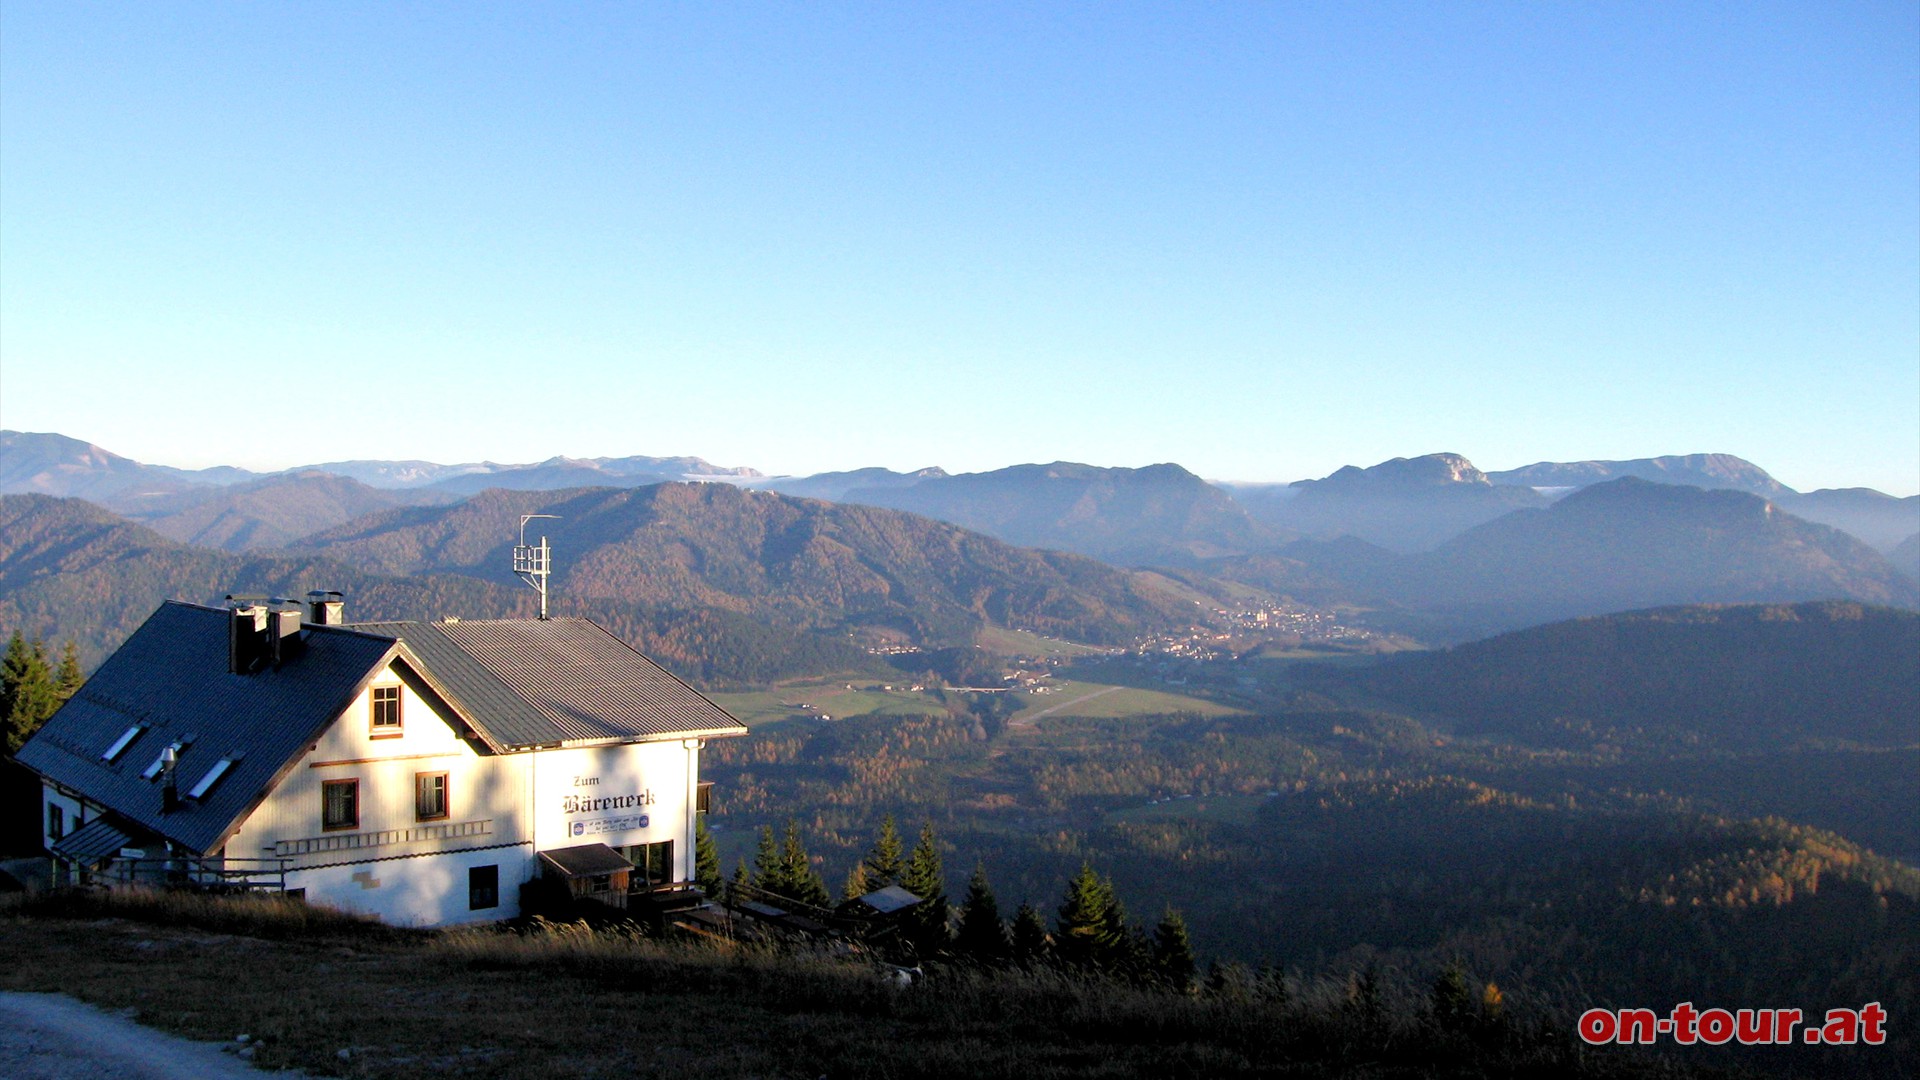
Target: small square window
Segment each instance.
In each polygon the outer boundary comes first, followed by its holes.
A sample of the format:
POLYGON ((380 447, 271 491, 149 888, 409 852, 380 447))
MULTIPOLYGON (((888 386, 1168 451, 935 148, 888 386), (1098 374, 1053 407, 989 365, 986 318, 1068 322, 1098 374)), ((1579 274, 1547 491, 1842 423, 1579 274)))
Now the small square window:
POLYGON ((371 733, 374 738, 402 734, 401 687, 397 686, 376 686, 371 689, 371 733))
POLYGON ((469 910, 481 910, 497 907, 499 902, 499 877, 497 864, 469 868, 469 910))
POLYGON ((323 829, 333 831, 359 828, 358 797, 358 779, 324 781, 322 785, 323 807, 323 829))
POLYGON ((449 817, 448 774, 444 772, 416 774, 416 819, 422 821, 440 820, 449 817))

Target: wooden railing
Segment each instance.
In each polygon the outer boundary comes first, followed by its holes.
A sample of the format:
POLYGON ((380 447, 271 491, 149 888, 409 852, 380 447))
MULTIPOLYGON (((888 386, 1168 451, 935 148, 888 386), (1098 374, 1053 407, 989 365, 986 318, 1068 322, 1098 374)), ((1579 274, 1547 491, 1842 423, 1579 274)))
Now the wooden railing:
POLYGON ((90 875, 94 881, 107 884, 132 885, 183 885, 226 891, 251 892, 285 892, 289 860, 183 856, 114 857, 100 870, 90 875))

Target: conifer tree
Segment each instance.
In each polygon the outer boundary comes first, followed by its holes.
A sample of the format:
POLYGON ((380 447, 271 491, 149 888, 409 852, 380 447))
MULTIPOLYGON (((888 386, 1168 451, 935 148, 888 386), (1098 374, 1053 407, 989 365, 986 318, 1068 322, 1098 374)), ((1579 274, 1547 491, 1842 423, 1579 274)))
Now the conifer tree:
POLYGON ((17 631, 12 635, 0 667, 0 748, 8 757, 16 753, 26 740, 57 708, 60 703, 43 644, 37 640, 30 643, 17 631))
POLYGON ((1062 904, 1057 914, 1054 938, 1055 954, 1067 967, 1088 971, 1109 970, 1121 965, 1128 951, 1128 936, 1124 913, 1110 882, 1095 874, 1089 865, 1083 864, 1081 870, 1068 882, 1062 904))
POLYGON ((695 881, 708 897, 719 897, 723 884, 721 865, 717 847, 708 829, 705 814, 700 814, 696 816, 695 841, 695 881))
POLYGON ((772 825, 764 825, 759 835, 754 856, 751 883, 754 887, 774 892, 782 892, 780 886, 784 884, 782 879, 779 847, 772 825))
POLYGON ((853 864, 843 884, 841 895, 843 900, 853 900, 874 891, 869 885, 868 870, 864 859, 853 864))
POLYGON ((991 965, 1002 963, 1008 959, 1010 950, 1006 927, 1001 918, 996 900, 983 865, 976 864, 960 912, 958 933, 955 944, 960 953, 978 962, 991 965))
POLYGON ((779 857, 780 869, 779 875, 782 887, 774 890, 791 899, 818 908, 824 908, 830 904, 830 897, 803 844, 797 820, 789 819, 779 857))
POLYGON ((1183 915, 1168 906, 1155 930, 1152 946, 1152 967, 1157 981, 1181 993, 1190 993, 1195 987, 1196 965, 1192 954, 1190 939, 1183 915))
POLYGON ((874 843, 865 859, 865 877, 868 892, 901 883, 904 871, 903 856, 904 847, 893 816, 889 814, 884 817, 874 843))
POLYGON ((908 937, 921 957, 931 957, 951 945, 949 926, 949 901, 945 890, 943 869, 935 833, 930 822, 924 825, 917 843, 909 855, 900 884, 922 901, 908 910, 908 937))
POLYGON ((63 644, 60 660, 53 676, 56 701, 63 704, 77 692, 86 680, 78 658, 77 646, 74 640, 69 639, 63 644))
POLYGON ((1047 962, 1051 957, 1052 945, 1043 914, 1031 904, 1023 902, 1016 911, 1011 927, 1011 948, 1013 959, 1022 966, 1031 967, 1047 962))

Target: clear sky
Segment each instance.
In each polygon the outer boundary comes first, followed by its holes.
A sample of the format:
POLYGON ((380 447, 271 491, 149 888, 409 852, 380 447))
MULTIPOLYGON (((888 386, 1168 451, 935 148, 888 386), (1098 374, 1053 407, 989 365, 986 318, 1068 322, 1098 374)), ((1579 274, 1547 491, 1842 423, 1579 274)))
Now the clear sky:
POLYGON ((976 470, 1057 458, 1120 466, 1173 460, 1214 479, 1291 480, 1402 455, 1455 450, 1484 467, 1718 450, 1753 459, 1792 486, 1920 491, 1920 6, 1891 3, 1314 4, 96 4, 0 1, 0 426, 80 436, 143 462, 271 468, 350 457, 525 461, 563 455, 685 454, 787 474, 875 465, 976 470))

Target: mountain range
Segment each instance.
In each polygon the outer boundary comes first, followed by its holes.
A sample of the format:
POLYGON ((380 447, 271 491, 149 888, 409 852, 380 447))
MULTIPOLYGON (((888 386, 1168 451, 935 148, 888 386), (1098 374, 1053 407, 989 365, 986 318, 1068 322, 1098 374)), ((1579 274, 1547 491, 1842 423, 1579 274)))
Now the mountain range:
POLYGON ((38 493, 85 498, 153 525, 167 535, 242 550, 274 546, 292 537, 347 521, 376 500, 366 493, 272 495, 276 484, 299 486, 317 472, 356 480, 398 504, 443 503, 490 488, 557 490, 573 487, 636 487, 683 479, 716 481, 808 497, 910 510, 1025 545, 1055 548, 1126 564, 1188 566, 1223 555, 1270 553, 1289 540, 1354 537, 1402 554, 1424 551, 1513 510, 1539 507, 1580 488, 1623 477, 1758 494, 1800 517, 1845 530, 1887 554, 1920 533, 1920 496, 1897 498, 1863 487, 1796 493, 1750 462, 1725 454, 1692 454, 1619 461, 1547 462, 1485 474, 1459 454, 1442 453, 1343 468, 1324 478, 1284 484, 1207 484, 1175 464, 1118 470, 1062 461, 954 476, 937 467, 905 472, 874 468, 777 478, 752 469, 717 467, 697 457, 554 458, 527 465, 365 460, 322 463, 264 476, 233 468, 186 470, 141 464, 65 435, 0 432, 0 493, 38 493), (244 485, 249 491, 219 513, 191 508, 212 504, 220 488, 244 485), (1226 492, 1243 514, 1202 490, 1204 485, 1226 492))

